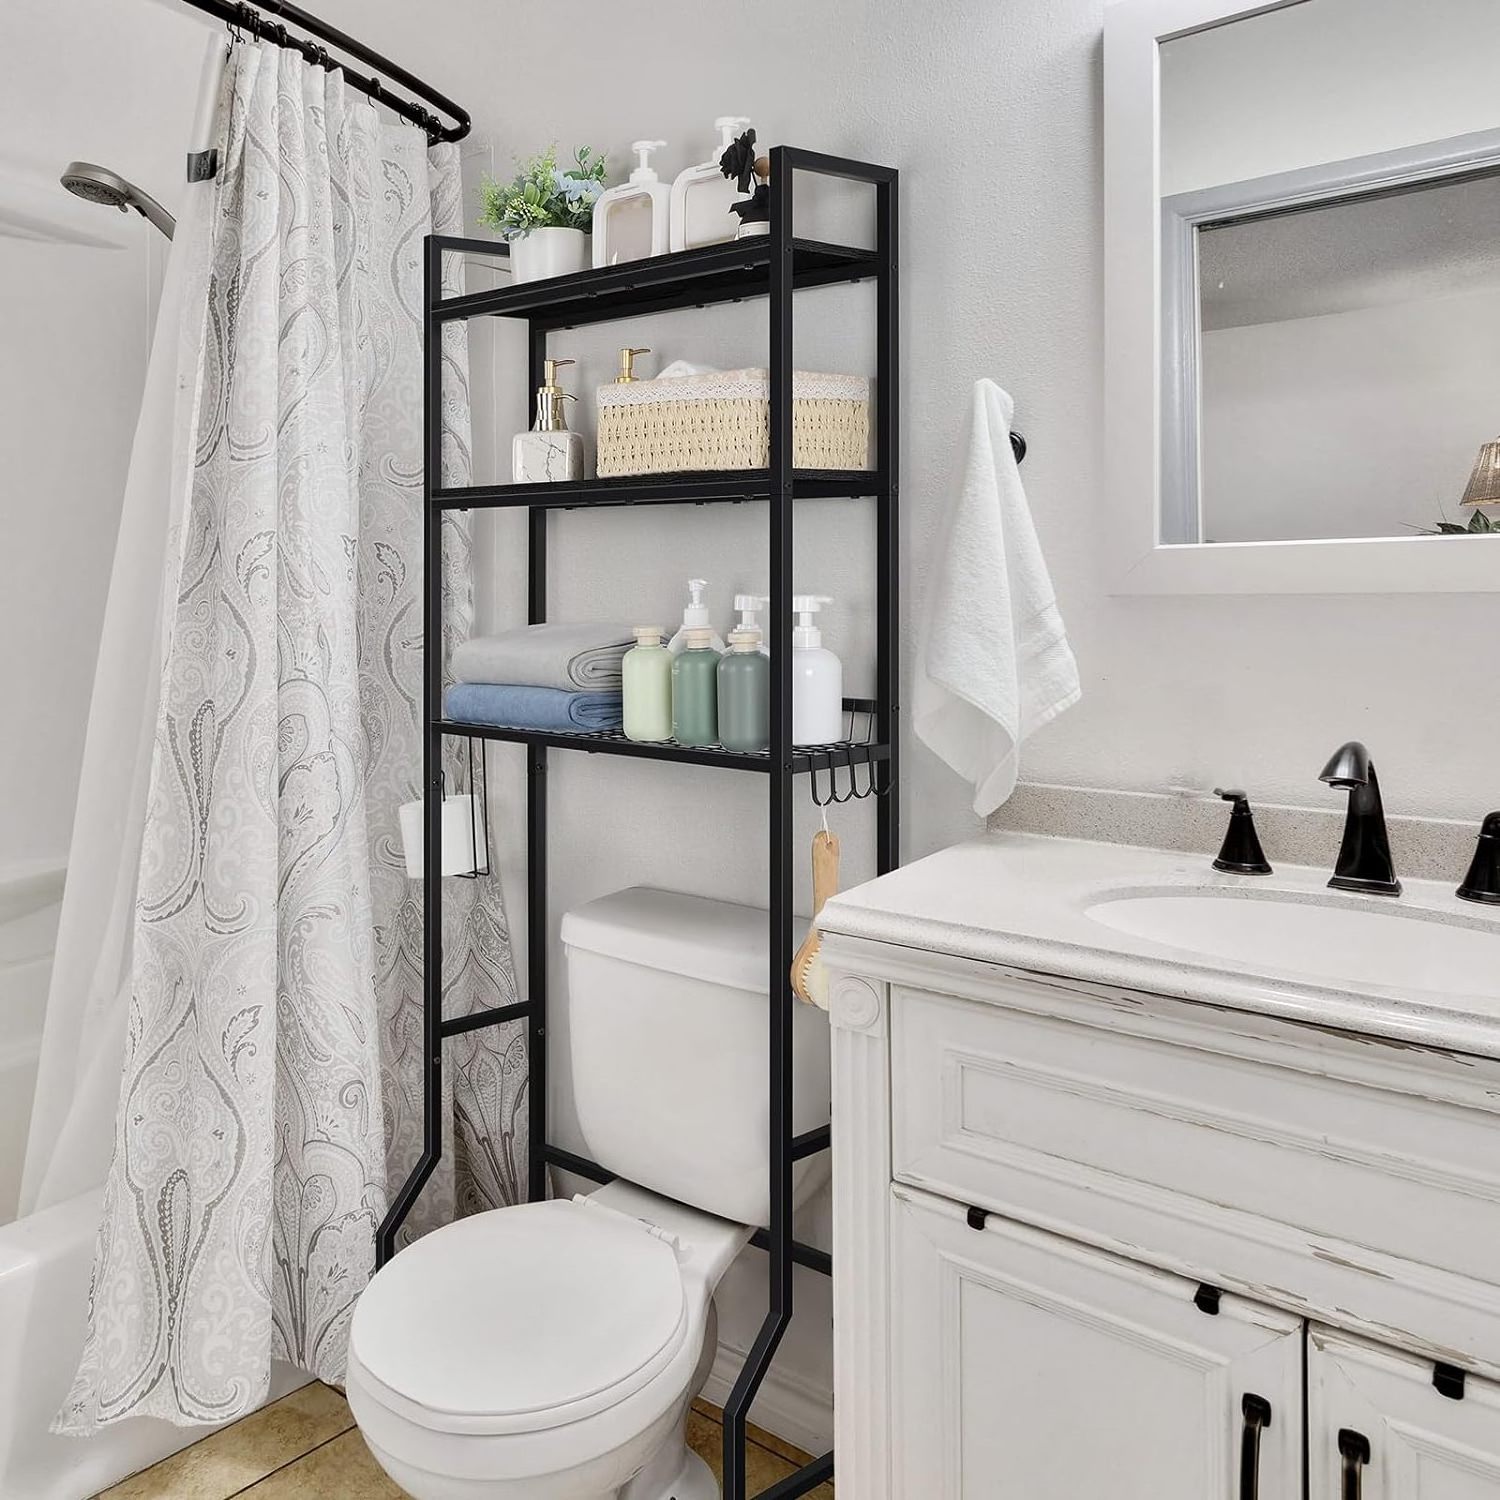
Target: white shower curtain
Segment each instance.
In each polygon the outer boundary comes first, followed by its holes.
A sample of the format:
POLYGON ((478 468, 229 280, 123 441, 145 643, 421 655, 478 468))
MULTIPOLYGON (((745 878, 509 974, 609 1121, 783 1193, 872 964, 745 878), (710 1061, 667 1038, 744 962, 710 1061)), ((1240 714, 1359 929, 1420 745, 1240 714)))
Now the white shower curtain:
MULTIPOLYGON (((396 812, 420 787, 422 235, 452 230, 460 218, 457 151, 386 123, 336 75, 266 43, 234 49, 221 100, 220 166, 201 239, 200 336, 179 379, 194 397, 181 536, 168 550, 171 590, 134 920, 128 1031, 84 1353, 58 1428, 77 1433, 135 1414, 186 1422, 225 1421, 259 1404, 275 1357, 337 1382, 343 1375, 349 1314, 373 1268, 374 1230, 420 1146, 421 889, 404 878, 396 812)), ((524 1058, 517 1028, 456 1037, 446 1052, 457 1140, 419 1209, 419 1225, 515 1200, 524 1158, 524 1058)), ((464 881, 445 901, 445 1007, 455 1014, 517 998, 498 882, 464 881)), ((466 358, 460 330, 445 347, 444 482, 465 483, 469 468, 466 358)), ((471 618, 467 532, 455 519, 444 535, 448 635, 466 634, 471 618)))

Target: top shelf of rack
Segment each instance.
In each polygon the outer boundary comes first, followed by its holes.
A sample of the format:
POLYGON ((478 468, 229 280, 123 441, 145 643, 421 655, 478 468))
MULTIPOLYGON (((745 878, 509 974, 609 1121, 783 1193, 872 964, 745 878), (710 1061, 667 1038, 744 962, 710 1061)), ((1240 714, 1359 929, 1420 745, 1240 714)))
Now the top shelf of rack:
MULTIPOLYGON (((549 328, 565 328, 765 295, 769 293, 772 240, 766 235, 546 279, 515 284, 441 300, 433 306, 433 316, 440 320, 495 316, 525 318, 549 328)), ((797 289, 870 279, 878 273, 877 255, 872 251, 802 239, 793 240, 793 284, 797 289)))

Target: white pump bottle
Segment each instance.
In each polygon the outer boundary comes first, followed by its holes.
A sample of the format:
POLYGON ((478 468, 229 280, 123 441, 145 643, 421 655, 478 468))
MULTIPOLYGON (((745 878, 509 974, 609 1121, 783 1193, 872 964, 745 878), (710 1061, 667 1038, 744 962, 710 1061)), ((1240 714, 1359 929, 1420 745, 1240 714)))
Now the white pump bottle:
POLYGON ((843 716, 842 665, 838 657, 822 646, 821 631, 813 622, 815 614, 833 600, 826 596, 800 595, 793 599, 793 609, 798 617, 792 640, 793 715, 792 736, 794 745, 805 746, 838 742, 844 739, 843 716))
POLYGON ((713 122, 721 138, 718 148, 709 160, 687 168, 676 177, 671 188, 671 206, 670 249, 675 252, 736 239, 740 222, 731 210, 731 205, 742 198, 736 183, 723 177, 719 158, 750 124, 749 117, 721 116, 713 122))
MULTIPOLYGON (((684 608, 681 626, 668 643, 668 649, 673 656, 680 654, 687 646, 687 631, 698 629, 712 629, 709 610, 704 602, 704 592, 709 585, 706 579, 693 579, 688 581, 690 603, 684 608)), ((709 643, 715 651, 723 654, 726 646, 722 638, 715 630, 709 643)))
POLYGON ((735 596, 734 607, 741 615, 734 630, 744 632, 753 632, 759 639, 758 651, 762 655, 770 657, 770 650, 765 640, 764 631, 757 618, 759 612, 769 604, 769 595, 760 595, 740 594, 735 596))
POLYGON ((592 261, 595 268, 628 262, 666 253, 669 247, 671 187, 661 181, 650 163, 651 153, 667 145, 665 141, 640 140, 632 143, 631 150, 638 155, 639 163, 631 172, 628 181, 603 192, 594 205, 592 225, 592 261))

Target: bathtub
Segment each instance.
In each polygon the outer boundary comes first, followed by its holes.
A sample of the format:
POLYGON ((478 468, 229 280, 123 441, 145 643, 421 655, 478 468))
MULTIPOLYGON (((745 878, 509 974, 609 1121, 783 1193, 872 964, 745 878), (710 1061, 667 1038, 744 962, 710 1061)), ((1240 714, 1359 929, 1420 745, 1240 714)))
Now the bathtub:
MULTIPOLYGON (((62 885, 62 868, 31 866, 0 872, 0 1496, 7 1500, 83 1500, 209 1433, 210 1427, 180 1427, 148 1417, 119 1422, 86 1439, 54 1435, 47 1429, 69 1388, 83 1340, 87 1297, 103 1187, 17 1220, 15 1215, 62 885)), ((303 1384, 308 1377, 283 1365, 273 1372, 271 1399, 303 1384)))

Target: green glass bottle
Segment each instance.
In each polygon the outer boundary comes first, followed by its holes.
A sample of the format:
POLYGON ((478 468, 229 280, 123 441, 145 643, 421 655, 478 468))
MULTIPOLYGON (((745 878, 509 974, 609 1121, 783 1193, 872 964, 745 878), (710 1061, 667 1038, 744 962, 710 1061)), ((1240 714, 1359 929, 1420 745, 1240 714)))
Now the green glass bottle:
POLYGON ((718 667, 719 723, 720 741, 726 749, 746 752, 765 751, 769 745, 770 660, 761 651, 761 632, 757 629, 735 629, 729 636, 730 651, 721 658, 718 667))
POLYGON ((683 650, 674 658, 672 666, 672 709, 673 735, 679 744, 691 747, 710 747, 718 744, 717 677, 720 655, 712 646, 713 632, 707 628, 692 628, 687 631, 683 650))

